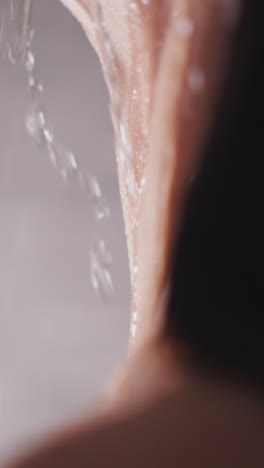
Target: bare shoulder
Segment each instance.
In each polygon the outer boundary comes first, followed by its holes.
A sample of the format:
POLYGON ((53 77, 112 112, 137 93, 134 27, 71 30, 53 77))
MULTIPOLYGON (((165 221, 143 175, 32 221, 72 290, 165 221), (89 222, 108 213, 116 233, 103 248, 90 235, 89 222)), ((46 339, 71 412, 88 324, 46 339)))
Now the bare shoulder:
POLYGON ((244 468, 242 467, 264 468, 264 415, 263 400, 225 388, 218 389, 215 385, 198 385, 174 394, 161 396, 130 411, 128 406, 102 413, 90 421, 62 435, 37 451, 29 457, 12 466, 12 468, 83 468, 89 466, 99 468, 113 467, 128 468, 165 468, 176 467, 193 468, 199 466, 208 467, 244 468))

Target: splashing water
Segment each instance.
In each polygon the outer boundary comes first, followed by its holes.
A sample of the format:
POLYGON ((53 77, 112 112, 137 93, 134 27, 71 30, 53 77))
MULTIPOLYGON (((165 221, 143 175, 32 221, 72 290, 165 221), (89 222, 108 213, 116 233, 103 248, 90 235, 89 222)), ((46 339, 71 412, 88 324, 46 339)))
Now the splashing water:
MULTIPOLYGON (((4 15, 0 24, 0 46, 3 41, 3 32, 7 16, 9 17, 9 21, 5 46, 9 62, 14 65, 19 64, 23 66, 25 70, 30 101, 29 108, 26 117, 26 130, 38 148, 48 155, 50 161, 65 183, 74 185, 80 189, 86 194, 91 205, 96 223, 106 222, 111 215, 107 201, 104 197, 97 178, 81 168, 73 152, 62 144, 57 138, 47 116, 44 101, 44 88, 39 77, 32 45, 34 34, 32 27, 32 12, 33 0, 10 0, 10 8, 9 15, 4 15)), ((100 239, 100 234, 99 239, 95 241, 90 251, 90 269, 92 286, 102 299, 108 299, 113 295, 114 289, 111 271, 112 259, 104 240, 100 239)))

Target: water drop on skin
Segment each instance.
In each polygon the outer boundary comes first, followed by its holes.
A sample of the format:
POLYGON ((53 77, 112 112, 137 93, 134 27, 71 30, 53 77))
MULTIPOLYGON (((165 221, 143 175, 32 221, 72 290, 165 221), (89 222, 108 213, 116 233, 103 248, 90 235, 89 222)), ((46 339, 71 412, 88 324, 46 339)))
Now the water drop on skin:
POLYGON ((137 326, 136 324, 132 324, 131 327, 131 329, 130 329, 132 337, 135 338, 136 334, 137 326))
POLYGON ((134 14, 139 15, 140 13, 139 7, 138 6, 136 2, 129 2, 129 6, 130 12, 131 10, 134 14))
POLYGON ((120 162, 125 174, 125 179, 127 187, 131 195, 135 196, 136 190, 136 182, 133 168, 132 151, 131 145, 127 135, 127 133, 124 125, 121 121, 119 125, 120 148, 119 149, 119 158, 120 162))
POLYGON ((189 38, 193 35, 194 31, 194 25, 192 20, 188 17, 183 16, 179 16, 175 21, 175 29, 178 36, 182 38, 189 38))
POLYGON ((132 224, 132 230, 135 231, 139 228, 139 222, 137 218, 135 216, 135 218, 132 224))
POLYGON ((196 68, 192 68, 188 73, 187 77, 187 81, 188 87, 191 92, 195 94, 197 94, 203 91, 205 86, 205 75, 202 69, 196 68))
POLYGON ((141 180, 140 185, 142 189, 146 184, 146 179, 144 176, 141 180))
POLYGON ((146 179, 147 178, 143 177, 140 182, 138 189, 138 192, 141 194, 142 193, 144 188, 146 184, 146 179))
POLYGON ((132 98, 133 100, 137 100, 137 91, 135 88, 132 93, 132 98))
POLYGON ((134 312, 132 316, 134 322, 137 322, 138 318, 138 312, 134 312))

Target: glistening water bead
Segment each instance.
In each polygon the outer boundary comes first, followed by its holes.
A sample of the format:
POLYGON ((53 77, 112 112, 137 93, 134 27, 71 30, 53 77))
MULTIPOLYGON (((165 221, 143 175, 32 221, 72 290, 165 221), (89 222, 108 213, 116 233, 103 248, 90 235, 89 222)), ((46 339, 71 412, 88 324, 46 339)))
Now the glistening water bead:
MULTIPOLYGON (((81 169, 73 152, 62 144, 57 138, 47 116, 43 100, 44 96, 43 86, 38 76, 35 57, 32 48, 32 42, 34 34, 31 26, 32 10, 32 0, 10 0, 10 9, 9 16, 10 22, 6 47, 9 60, 12 64, 22 63, 26 71, 30 103, 26 119, 26 127, 28 133, 38 147, 47 154, 52 164, 67 184, 74 184, 86 194, 91 204, 96 223, 105 221, 111 216, 107 201, 104 197, 97 178, 81 169)), ((113 282, 111 272, 112 258, 104 240, 96 240, 90 252, 90 267, 91 279, 94 290, 104 299, 109 298, 114 292, 113 282)))
POLYGON ((112 295, 113 291, 113 283, 109 268, 110 269, 112 261, 110 252, 109 252, 105 243, 103 240, 98 240, 95 244, 91 250, 90 255, 90 264, 91 272, 92 284, 94 288, 101 297, 106 298, 112 295))
POLYGON ((204 90, 205 84, 205 74, 203 70, 199 68, 195 67, 193 67, 188 71, 187 78, 187 84, 190 91, 195 94, 199 94, 200 92, 204 90))

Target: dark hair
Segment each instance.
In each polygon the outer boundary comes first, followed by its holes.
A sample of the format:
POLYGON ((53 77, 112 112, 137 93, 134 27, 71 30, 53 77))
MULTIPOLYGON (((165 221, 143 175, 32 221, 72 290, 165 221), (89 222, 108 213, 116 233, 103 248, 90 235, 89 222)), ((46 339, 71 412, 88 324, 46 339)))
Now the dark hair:
POLYGON ((190 190, 186 205, 180 236, 177 241, 171 272, 168 311, 168 333, 189 343, 199 363, 209 365, 210 369, 231 373, 264 382, 264 297, 263 230, 263 177, 261 165, 264 158, 263 149, 264 136, 263 101, 264 74, 263 21, 262 0, 245 0, 235 46, 225 86, 221 94, 211 132, 203 149, 202 162, 199 173, 190 190))

